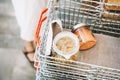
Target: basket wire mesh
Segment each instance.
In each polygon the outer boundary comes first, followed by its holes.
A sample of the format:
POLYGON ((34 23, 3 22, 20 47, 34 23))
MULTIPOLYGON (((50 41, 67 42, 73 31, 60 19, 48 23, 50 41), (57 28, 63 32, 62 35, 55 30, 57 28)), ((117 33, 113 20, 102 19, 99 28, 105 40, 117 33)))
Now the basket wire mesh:
MULTIPOLYGON (((44 27, 41 34, 43 35, 41 39, 41 36, 39 36, 39 39, 42 41, 40 45, 36 47, 35 59, 38 63, 38 65, 36 73, 36 80, 120 80, 120 70, 109 68, 93 65, 81 62, 69 60, 61 59, 50 56, 45 56, 45 52, 46 48, 44 48, 46 45, 46 41, 47 41, 46 37, 50 35, 48 33, 49 29, 49 24, 52 20, 59 19, 61 20, 63 24, 63 28, 68 29, 72 29, 72 26, 75 25, 79 23, 85 23, 88 25, 90 25, 91 30, 95 33, 103 34, 116 37, 120 37, 120 21, 116 19, 116 20, 100 16, 102 15, 100 14, 104 14, 106 13, 103 8, 103 7, 100 6, 106 5, 110 5, 111 6, 115 4, 109 4, 105 3, 104 4, 102 0, 49 0, 48 7, 49 9, 47 14, 48 18, 44 25, 44 27)), ((118 15, 120 16, 120 13, 116 11, 112 12, 110 12, 108 11, 109 14, 118 15)), ((114 5, 116 6, 120 6, 120 5, 114 5)))

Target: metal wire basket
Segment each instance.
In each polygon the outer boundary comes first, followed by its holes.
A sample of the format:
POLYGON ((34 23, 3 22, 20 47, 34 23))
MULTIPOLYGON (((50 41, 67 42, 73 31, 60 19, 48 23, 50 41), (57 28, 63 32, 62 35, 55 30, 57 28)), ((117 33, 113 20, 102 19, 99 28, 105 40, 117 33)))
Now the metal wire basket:
POLYGON ((101 0, 49 0, 48 7, 48 11, 46 15, 48 16, 47 20, 46 21, 42 26, 41 32, 42 38, 39 33, 39 40, 41 41, 41 45, 37 45, 35 56, 35 62, 37 62, 37 69, 36 76, 36 80, 120 80, 120 70, 111 68, 103 67, 95 65, 84 63, 82 62, 69 60, 56 58, 51 56, 45 56, 45 54, 46 48, 44 48, 46 45, 46 41, 47 41, 46 37, 50 36, 49 35, 48 33, 50 28, 48 27, 50 22, 53 20, 58 19, 60 19, 61 20, 63 24, 63 28, 68 29, 72 29, 73 26, 79 23, 84 23, 91 26, 91 30, 95 33, 103 34, 115 37, 120 37, 120 23, 119 19, 120 13, 115 10, 114 12, 109 12, 111 11, 107 10, 107 13, 115 15, 113 18, 110 18, 103 15, 106 14, 106 11, 103 6, 107 6, 108 5, 112 6, 113 5, 119 7, 120 5, 111 4, 105 3, 101 0), (119 16, 115 19, 112 19, 117 15, 119 16), (67 64, 68 63, 70 64, 67 64))

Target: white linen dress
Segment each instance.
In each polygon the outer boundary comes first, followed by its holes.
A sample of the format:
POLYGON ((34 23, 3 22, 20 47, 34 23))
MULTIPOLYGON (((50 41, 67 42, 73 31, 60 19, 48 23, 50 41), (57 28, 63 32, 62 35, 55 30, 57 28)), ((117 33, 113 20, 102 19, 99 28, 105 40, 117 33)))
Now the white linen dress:
POLYGON ((29 41, 33 41, 34 39, 35 30, 38 22, 41 11, 45 8, 47 4, 47 0, 12 0, 13 6, 14 8, 17 21, 20 27, 20 35, 23 40, 29 41))

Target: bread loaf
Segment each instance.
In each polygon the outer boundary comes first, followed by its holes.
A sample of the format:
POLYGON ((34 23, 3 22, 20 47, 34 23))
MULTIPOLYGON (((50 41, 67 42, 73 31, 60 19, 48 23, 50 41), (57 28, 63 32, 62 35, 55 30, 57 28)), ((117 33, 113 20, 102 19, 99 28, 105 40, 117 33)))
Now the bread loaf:
POLYGON ((103 10, 104 12, 100 14, 101 16, 102 17, 107 19, 118 20, 120 21, 120 0, 103 0, 103 10))
POLYGON ((117 20, 119 20, 120 22, 120 15, 116 13, 112 13, 105 11, 103 12, 105 13, 101 13, 101 17, 108 19, 117 20))
POLYGON ((120 11, 120 0, 103 0, 103 3, 105 3, 105 4, 103 4, 103 9, 107 11, 109 10, 109 11, 120 11), (106 3, 108 3, 106 4, 106 3))

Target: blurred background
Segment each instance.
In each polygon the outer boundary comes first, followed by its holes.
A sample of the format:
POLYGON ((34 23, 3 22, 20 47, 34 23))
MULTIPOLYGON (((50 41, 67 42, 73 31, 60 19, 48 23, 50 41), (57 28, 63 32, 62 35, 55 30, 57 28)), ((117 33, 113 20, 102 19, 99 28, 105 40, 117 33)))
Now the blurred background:
POLYGON ((0 0, 0 80, 35 80, 35 69, 32 68, 30 64, 25 57, 22 52, 23 44, 22 40, 20 39, 19 32, 20 32, 19 27, 16 20, 13 7, 11 1, 12 0, 0 0))

